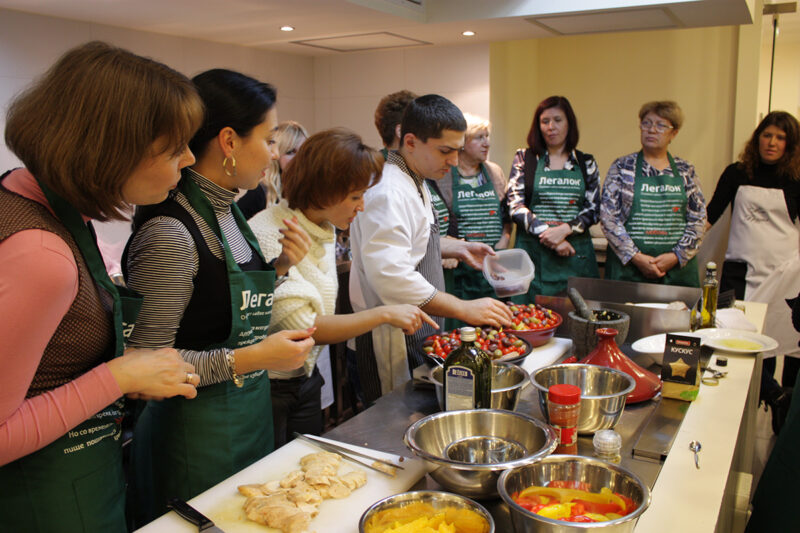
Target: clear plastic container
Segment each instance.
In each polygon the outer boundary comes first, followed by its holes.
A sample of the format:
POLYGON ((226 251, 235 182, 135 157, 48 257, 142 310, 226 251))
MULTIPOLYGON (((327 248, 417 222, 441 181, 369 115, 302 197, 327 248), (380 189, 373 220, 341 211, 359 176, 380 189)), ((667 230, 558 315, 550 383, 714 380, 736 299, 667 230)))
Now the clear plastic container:
POLYGON ((620 434, 612 429, 606 429, 596 432, 593 438, 593 443, 595 456, 604 460, 615 463, 620 463, 621 459, 621 452, 622 440, 620 434))
POLYGON ((494 256, 486 256, 483 265, 483 273, 485 278, 494 289, 498 297, 507 297, 526 293, 534 276, 534 266, 529 256, 525 251, 518 249, 498 250, 494 256))
POLYGON ((579 417, 581 390, 578 386, 567 384, 558 384, 549 387, 547 402, 549 423, 557 433, 558 443, 555 453, 572 454, 577 454, 577 426, 579 417))

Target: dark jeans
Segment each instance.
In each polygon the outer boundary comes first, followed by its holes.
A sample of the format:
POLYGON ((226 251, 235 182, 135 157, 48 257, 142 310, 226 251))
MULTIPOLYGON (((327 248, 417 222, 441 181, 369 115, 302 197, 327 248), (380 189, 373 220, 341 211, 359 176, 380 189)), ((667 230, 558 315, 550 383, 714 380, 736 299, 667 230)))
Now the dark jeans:
POLYGON ((323 427, 323 418, 320 393, 324 381, 316 366, 310 378, 305 376, 287 379, 270 379, 275 445, 275 450, 293 439, 293 432, 321 435, 323 427))

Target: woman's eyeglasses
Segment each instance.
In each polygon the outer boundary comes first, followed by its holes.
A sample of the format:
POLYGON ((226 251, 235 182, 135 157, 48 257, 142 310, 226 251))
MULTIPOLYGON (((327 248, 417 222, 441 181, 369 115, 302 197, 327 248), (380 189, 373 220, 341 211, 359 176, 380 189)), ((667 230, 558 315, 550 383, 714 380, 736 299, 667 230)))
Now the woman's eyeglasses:
POLYGON ((644 131, 649 130, 653 128, 659 133, 663 133, 671 129, 674 129, 674 126, 668 124, 663 122, 657 122, 655 123, 649 120, 644 120, 640 122, 640 129, 644 131))

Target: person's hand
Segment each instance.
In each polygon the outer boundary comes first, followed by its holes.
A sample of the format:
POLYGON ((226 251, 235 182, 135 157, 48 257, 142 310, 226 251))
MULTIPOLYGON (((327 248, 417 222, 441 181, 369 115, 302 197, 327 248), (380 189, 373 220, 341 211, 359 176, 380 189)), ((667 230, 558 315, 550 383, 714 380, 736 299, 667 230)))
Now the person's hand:
POLYGON ((196 387, 201 379, 194 372, 194 366, 183 360, 177 351, 172 348, 162 348, 160 349, 127 349, 123 356, 110 360, 107 365, 123 394, 135 399, 161 399, 180 395, 190 399, 197 396, 196 387))
POLYGON ((572 232, 571 228, 567 223, 562 223, 557 226, 550 227, 544 231, 538 236, 541 244, 549 248, 554 249, 566 239, 572 232))
POLYGON ((299 368, 303 365, 308 354, 315 343, 312 336, 316 328, 312 327, 305 330, 284 330, 270 335, 254 345, 241 349, 243 350, 251 348, 258 351, 259 368, 275 371, 289 371, 299 368))
POLYGON ((643 276, 649 279, 657 279, 662 277, 666 274, 655 263, 655 258, 643 253, 637 252, 631 260, 635 266, 639 269, 643 276))
POLYGON ((502 237, 497 242, 494 246, 495 251, 496 250, 503 250, 508 248, 510 241, 510 234, 506 233, 504 233, 502 237))
POLYGON ((495 255, 495 253, 491 246, 480 242, 458 241, 461 245, 459 255, 457 256, 458 260, 477 270, 482 270, 484 258, 488 255, 495 255))
POLYGON ((490 325, 496 328, 512 326, 513 314, 507 305, 497 300, 488 297, 475 300, 471 300, 463 301, 462 315, 458 318, 467 323, 475 326, 490 325))
POLYGON ((385 322, 395 327, 401 328, 406 335, 410 335, 414 333, 426 322, 438 330, 440 329, 438 324, 426 313, 416 306, 405 304, 382 306, 379 308, 385 315, 385 322))
POLYGON ((443 258, 442 261, 442 265, 443 269, 455 269, 458 265, 458 260, 454 258, 443 258))
POLYGON ((658 269, 666 274, 669 271, 678 265, 679 261, 675 253, 673 252, 666 252, 668 253, 661 254, 653 258, 652 262, 658 269))
POLYGON ((310 237, 304 229, 300 226, 296 216, 291 219, 282 219, 287 228, 282 228, 278 231, 283 235, 278 241, 282 246, 282 252, 276 260, 274 265, 277 275, 282 276, 286 274, 291 266, 298 264, 305 256, 311 247, 312 241, 310 237))
POLYGON ((555 253, 561 257, 565 257, 574 256, 576 252, 573 246, 569 242, 565 240, 558 244, 554 249, 555 253))

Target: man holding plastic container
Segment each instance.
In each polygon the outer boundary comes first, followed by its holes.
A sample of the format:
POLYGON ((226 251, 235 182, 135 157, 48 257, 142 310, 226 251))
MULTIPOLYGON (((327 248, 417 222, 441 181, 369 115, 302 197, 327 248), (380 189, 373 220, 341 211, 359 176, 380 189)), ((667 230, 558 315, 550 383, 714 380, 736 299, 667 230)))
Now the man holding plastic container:
MULTIPOLYGON (((350 298, 355 312, 379 306, 404 303, 417 305, 442 325, 444 317, 451 317, 473 325, 510 326, 512 315, 505 304, 492 298, 465 301, 444 292, 444 279, 441 264, 442 256, 455 258, 477 269, 481 269, 484 256, 494 253, 490 246, 482 243, 439 238, 439 228, 424 179, 442 179, 458 161, 458 152, 463 147, 466 122, 460 110, 446 98, 436 95, 426 95, 413 100, 405 110, 401 126, 401 146, 397 152, 390 152, 380 181, 366 192, 364 212, 357 217, 351 227, 351 246, 353 257, 350 280, 350 298)), ((368 403, 409 380, 411 370, 424 362, 421 346, 422 340, 435 332, 431 326, 422 327, 414 336, 405 337, 402 330, 386 325, 356 339, 358 374, 368 403)))

